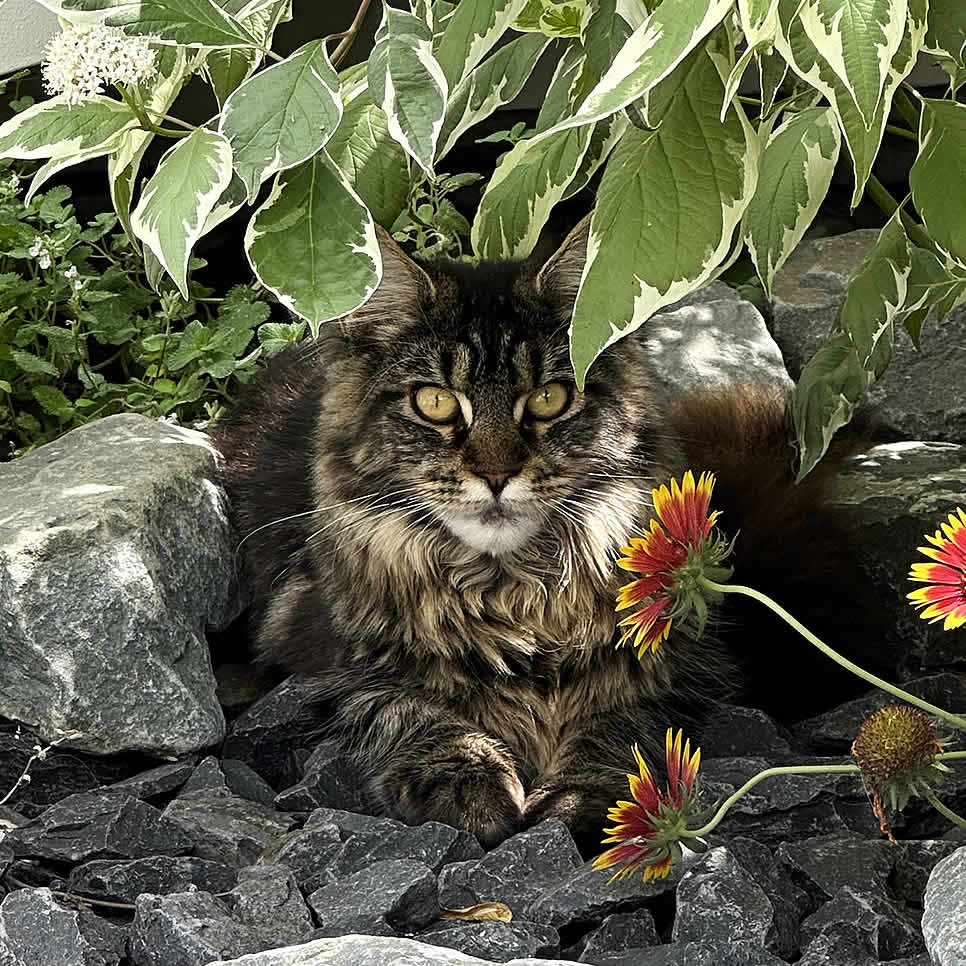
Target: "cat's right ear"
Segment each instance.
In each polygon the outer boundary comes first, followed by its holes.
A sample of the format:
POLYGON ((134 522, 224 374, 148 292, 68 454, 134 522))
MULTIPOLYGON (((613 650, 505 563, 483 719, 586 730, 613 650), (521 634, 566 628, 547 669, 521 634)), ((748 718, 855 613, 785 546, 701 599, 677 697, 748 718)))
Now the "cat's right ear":
POLYGON ((391 338, 394 330, 420 317, 420 306, 433 297, 435 290, 434 284, 427 272, 405 253, 386 230, 376 224, 375 229, 382 261, 383 271, 379 285, 369 300, 342 320, 343 327, 347 334, 353 334, 366 327, 368 333, 378 332, 381 336, 391 338))
POLYGON ((587 215, 572 229, 558 249, 548 260, 536 275, 536 287, 538 292, 548 298, 555 307, 561 318, 568 317, 572 314, 586 258, 591 215, 587 215))

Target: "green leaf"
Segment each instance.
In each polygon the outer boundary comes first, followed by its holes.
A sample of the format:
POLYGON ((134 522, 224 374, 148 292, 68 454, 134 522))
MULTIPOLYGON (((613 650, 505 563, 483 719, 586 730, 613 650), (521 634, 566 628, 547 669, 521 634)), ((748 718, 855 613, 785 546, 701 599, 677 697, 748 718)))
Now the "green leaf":
POLYGON ((593 126, 560 131, 548 137, 536 137, 518 142, 503 158, 494 173, 481 200, 472 228, 471 238, 474 251, 483 258, 520 258, 529 255, 533 249, 554 205, 561 200, 571 182, 579 172, 593 132, 593 126))
POLYGON ((274 323, 268 322, 259 327, 257 337, 266 357, 271 358, 289 346, 300 341, 305 334, 306 326, 305 322, 295 323, 274 323))
POLYGON ((108 151, 116 147, 123 132, 137 125, 137 119, 124 102, 98 95, 76 105, 68 105, 63 94, 41 102, 14 116, 0 126, 0 157, 28 159, 37 158, 61 158, 100 149, 108 151))
POLYGON ((571 114, 587 94, 593 83, 593 76, 590 71, 587 56, 581 44, 576 42, 569 42, 559 59, 539 112, 535 127, 537 133, 543 133, 571 114))
POLYGON ((914 203, 931 237, 941 247, 966 267, 966 106, 952 101, 923 98, 919 137, 920 149, 909 178, 914 203))
POLYGON ((929 25, 923 48, 937 55, 939 64, 950 74, 951 87, 954 92, 966 82, 966 5, 960 0, 930 0, 928 16, 929 25))
POLYGON ((243 82, 249 78, 263 58, 262 52, 254 48, 231 48, 211 51, 205 59, 205 72, 211 85, 220 109, 224 108, 226 100, 243 82))
POLYGON ((309 161, 277 176, 272 192, 250 222, 245 241, 248 258, 259 281, 277 295, 282 304, 309 322, 315 334, 320 323, 346 314, 365 302, 377 288, 381 276, 382 262, 371 214, 323 151, 309 161))
POLYGON ((738 0, 738 9, 740 21, 746 44, 748 49, 758 46, 761 42, 770 42, 773 38, 778 25, 778 18, 777 14, 778 0, 738 0))
POLYGON ((626 22, 617 12, 617 0, 593 0, 590 16, 585 18, 581 40, 587 59, 588 68, 595 78, 599 79, 607 71, 617 54, 626 42, 632 31, 626 22))
POLYGON ((439 142, 438 158, 442 159, 455 145, 460 136, 468 129, 517 97, 549 42, 544 36, 529 33, 506 44, 466 76, 453 90, 449 96, 439 142))
POLYGON ((754 191, 757 168, 758 138, 736 103, 721 124, 719 114, 724 80, 721 71, 731 66, 722 62, 728 39, 722 30, 689 56, 651 95, 650 114, 659 122, 656 130, 644 132, 630 125, 608 159, 591 222, 586 263, 575 306, 571 332, 571 353, 578 385, 582 385, 587 368, 605 347, 637 328, 660 308, 674 302, 714 277, 730 251, 734 232, 754 191))
POLYGON ((244 83, 228 98, 221 115, 220 130, 231 142, 233 167, 247 187, 249 202, 253 201, 261 183, 275 173, 305 161, 321 149, 337 127, 342 115, 342 102, 339 92, 339 80, 329 62, 324 39, 306 44, 285 60, 261 71, 244 83))
POLYGON ((357 97, 345 106, 342 121, 326 147, 327 154, 368 208, 377 224, 390 226, 406 206, 409 189, 409 175, 407 155, 389 132, 386 115, 380 108, 372 104, 366 95, 357 97))
POLYGON ((446 108, 447 81, 432 52, 432 32, 419 17, 384 6, 382 22, 376 33, 376 42, 368 62, 368 80, 371 97, 386 113, 390 133, 428 175, 433 176, 434 158, 446 108))
POLYGON ((563 194, 561 200, 565 201, 585 188, 598 169, 603 165, 619 141, 630 122, 625 113, 618 113, 594 124, 589 144, 576 174, 563 194))
POLYGON ((32 388, 31 393, 36 400, 47 413, 61 420, 69 418, 73 411, 73 405, 60 389, 52 385, 39 385, 32 388))
POLYGON ((580 36, 586 13, 586 0, 528 0, 527 4, 511 25, 514 30, 524 32, 535 32, 550 38, 571 38, 580 36))
POLYGON ((833 112, 829 108, 808 108, 789 117, 769 138, 761 158, 757 188, 743 220, 745 240, 766 293, 770 298, 775 274, 804 235, 828 190, 840 149, 840 135, 833 112))
POLYGON ((436 57, 450 89, 479 64, 526 6, 527 0, 470 0, 458 4, 446 21, 444 30, 436 50, 436 57))
POLYGON ((198 128, 180 141, 163 156, 155 173, 147 183, 131 219, 134 232, 153 253, 176 284, 183 297, 188 299, 187 270, 190 250, 201 234, 206 220, 231 178, 231 151, 228 141, 222 134, 198 128))
POLYGON ((45 375, 53 377, 59 377, 59 370, 48 361, 30 352, 20 349, 10 349, 10 360, 23 372, 33 375, 45 375))

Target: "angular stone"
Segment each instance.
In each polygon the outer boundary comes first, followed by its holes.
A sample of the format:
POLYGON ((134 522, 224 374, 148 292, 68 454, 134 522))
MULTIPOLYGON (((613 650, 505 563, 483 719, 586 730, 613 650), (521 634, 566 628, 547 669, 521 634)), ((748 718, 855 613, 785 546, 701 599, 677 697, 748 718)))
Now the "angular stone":
POLYGON ((774 759, 788 755, 791 751, 787 731, 762 710, 734 705, 722 705, 711 713, 702 726, 700 739, 703 759, 722 758, 749 757, 759 756, 774 759))
POLYGON ((20 888, 8 894, 0 905, 0 962, 7 966, 111 966, 121 964, 125 954, 126 929, 84 910, 79 910, 62 906, 46 888, 20 888))
POLYGON ((749 943, 727 943, 707 941, 672 942, 672 943, 644 949, 632 949, 599 957, 595 962, 595 966, 782 966, 782 961, 755 944, 749 943))
POLYGON ((200 760, 181 790, 182 794, 186 794, 209 789, 218 789, 227 791, 227 782, 218 760, 213 756, 206 756, 200 760))
POLYGON ((862 893, 883 894, 893 863, 892 845, 885 841, 870 841, 846 836, 831 835, 817 837, 801 842, 781 844, 776 854, 778 861, 803 877, 813 894, 831 899, 844 885, 862 893))
POLYGON ((877 958, 872 948, 869 936, 852 923, 838 922, 833 924, 816 936, 804 947, 802 955, 795 966, 864 966, 876 966, 877 958))
POLYGON ((921 906, 929 876, 936 864, 957 849, 961 843, 955 841, 939 840, 908 840, 899 842, 895 860, 895 867, 890 884, 896 895, 907 903, 916 906, 921 906))
POLYGON ((228 892, 236 885, 238 871, 224 864, 193 856, 150 856, 142 858, 124 861, 108 860, 93 860, 75 867, 68 878, 67 891, 80 895, 120 902, 132 902, 143 893, 162 895, 189 891, 195 889, 212 893, 228 892))
POLYGON ((925 892, 922 926, 926 946, 935 966, 961 966, 966 960, 966 846, 962 846, 937 864, 930 875, 925 892))
POLYGON ((183 794, 168 805, 164 815, 178 823, 192 840, 196 855, 238 868, 252 864, 260 858, 267 847, 276 843, 294 824, 291 817, 267 807, 233 795, 225 789, 203 789, 199 791, 183 794))
POLYGON ((171 794, 183 786, 194 770, 197 763, 197 756, 190 756, 173 762, 169 762, 114 783, 107 787, 114 789, 121 789, 138 798, 144 800, 171 794))
POLYGON ((252 768, 245 762, 237 759, 225 758, 220 761, 221 770, 224 776, 228 790, 235 795, 253 802, 273 807, 277 792, 252 768))
POLYGON ((298 944, 310 938, 314 928, 311 914, 290 870, 280 865, 259 865, 240 870, 232 898, 234 918, 253 929, 261 938, 264 949, 298 944))
POLYGON ((393 860, 378 863, 313 892, 307 899, 317 918, 320 936, 338 936, 351 933, 361 933, 374 936, 417 932, 438 918, 440 909, 436 878, 431 869, 421 863, 407 860, 393 860))
POLYGON ((672 941, 748 942, 764 946, 766 939, 774 930, 774 912, 768 897, 741 865, 724 847, 717 847, 705 854, 683 874, 676 893, 676 912, 672 933, 672 941))
POLYGON ((445 908, 463 908, 482 901, 502 901, 508 905, 516 917, 557 924, 546 917, 526 914, 529 907, 548 889, 581 867, 583 862, 567 827, 557 820, 547 820, 506 840, 482 858, 472 863, 455 863, 444 868, 440 876, 440 899, 445 908))
POLYGON ((94 421, 0 468, 0 714, 35 726, 45 738, 53 738, 58 728, 79 733, 69 746, 102 754, 131 750, 178 756, 221 741, 225 731, 204 635, 206 627, 225 626, 241 608, 232 555, 235 546, 223 492, 216 483, 216 455, 204 435, 130 413, 94 421))
POLYGON ((192 840, 178 824, 165 817, 160 811, 120 790, 102 790, 95 793, 77 793, 52 806, 25 825, 7 833, 4 842, 18 857, 33 857, 73 863, 99 858, 131 858, 148 855, 182 855, 192 850, 192 840))
MULTIPOLYGON (((960 307, 939 324, 932 320, 923 327, 920 349, 916 349, 906 333, 897 328, 892 362, 882 378, 869 390, 868 399, 877 419, 896 438, 966 442, 966 405, 961 389, 966 383, 966 312, 960 307)), ((861 230, 800 244, 775 278, 772 331, 791 376, 797 380, 802 367, 823 342, 837 316, 849 279, 875 242, 876 230, 861 230)))
POLYGON ((601 924, 587 935, 576 950, 570 950, 579 962, 595 964, 601 957, 636 948, 644 948, 659 945, 661 941, 656 929, 653 916, 648 909, 642 908, 630 913, 618 913, 606 917, 601 924))
POLYGON ((283 836, 266 850, 263 857, 264 861, 285 865, 291 870, 301 888, 307 893, 329 884, 331 880, 326 873, 327 862, 342 849, 343 837, 336 825, 319 823, 292 831, 283 836))
POLYGON ((802 945, 809 944, 817 937, 838 929, 843 922, 863 933, 877 959, 888 960, 920 954, 924 949, 921 933, 917 925, 899 904, 880 893, 860 893, 846 886, 840 889, 833 898, 804 920, 801 927, 802 945))
POLYGON ((528 922, 474 922, 442 921, 419 934, 419 940, 437 946, 449 948, 495 963, 505 963, 511 959, 524 957, 549 958, 559 953, 559 936, 552 927, 528 922))
POLYGON ((287 788, 299 779, 292 754, 293 749, 314 744, 312 739, 318 730, 319 720, 315 706, 318 699, 315 686, 309 677, 293 675, 277 686, 232 722, 222 749, 223 757, 243 760, 275 788, 287 788))
POLYGON ((187 892, 162 897, 146 894, 137 898, 130 953, 137 966, 205 966, 217 958, 241 956, 261 950, 264 946, 258 933, 250 927, 233 919, 226 905, 207 892, 187 892))
POLYGON ((309 810, 321 807, 358 811, 365 809, 368 803, 365 791, 366 783, 361 773, 348 756, 342 754, 337 742, 327 741, 319 744, 304 763, 304 777, 298 782, 279 793, 275 801, 277 807, 286 810, 309 810))

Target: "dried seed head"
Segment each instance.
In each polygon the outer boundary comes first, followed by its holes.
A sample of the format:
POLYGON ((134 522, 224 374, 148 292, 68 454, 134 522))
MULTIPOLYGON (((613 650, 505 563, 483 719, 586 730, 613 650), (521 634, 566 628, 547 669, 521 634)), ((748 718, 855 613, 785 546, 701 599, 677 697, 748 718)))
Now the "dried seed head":
POLYGON ((894 705, 877 711, 864 721, 850 750, 864 776, 876 784, 902 778, 924 763, 931 762, 942 749, 928 717, 923 711, 908 705, 894 705))

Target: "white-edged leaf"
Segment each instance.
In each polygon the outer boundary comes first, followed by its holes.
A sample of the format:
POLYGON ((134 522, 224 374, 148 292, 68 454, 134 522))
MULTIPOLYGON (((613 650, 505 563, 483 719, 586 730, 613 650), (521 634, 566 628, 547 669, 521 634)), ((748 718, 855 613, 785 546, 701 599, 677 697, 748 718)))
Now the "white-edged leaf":
POLYGON ((748 49, 755 47, 764 41, 769 43, 776 32, 778 24, 777 10, 778 6, 778 0, 737 0, 740 23, 748 49))
POLYGON ((446 20, 442 35, 436 47, 436 58, 451 89, 482 61, 526 5, 527 0, 471 0, 459 3, 446 20))
POLYGON ((514 99, 519 93, 549 42, 547 38, 538 34, 527 34, 506 44, 464 78, 452 91, 448 99, 445 116, 439 139, 438 159, 442 159, 455 145, 460 136, 471 127, 514 99))
POLYGON ((448 88, 446 79, 432 52, 432 31, 419 17, 384 6, 382 22, 376 33, 376 42, 368 61, 368 80, 371 98, 386 112, 390 132, 422 169, 432 177, 436 151, 446 109, 448 88))
POLYGON ((243 82, 249 78, 262 60, 263 54, 255 48, 230 48, 211 51, 206 58, 205 71, 220 108, 223 108, 227 99, 243 82))
POLYGON ((583 384, 587 369, 604 348, 644 323, 653 313, 706 283, 720 271, 731 250, 734 232, 754 191, 758 158, 758 139, 737 103, 721 123, 718 115, 723 88, 722 61, 727 38, 722 30, 694 52, 651 95, 650 109, 659 125, 648 133, 629 125, 608 160, 590 226, 588 250, 571 326, 571 354, 578 386, 583 384))
POLYGON ((377 223, 387 227, 391 226, 406 205, 410 185, 408 157, 402 148, 389 132, 386 115, 380 108, 373 105, 364 91, 346 103, 342 120, 335 133, 326 146, 326 153, 368 208, 377 223))
POLYGON ((242 208, 247 202, 247 190, 245 184, 236 172, 232 171, 232 176, 227 186, 225 187, 206 218, 200 234, 202 236, 208 233, 242 208))
POLYGON ((586 53, 588 67, 595 79, 599 79, 606 71, 632 32, 625 20, 618 14, 616 0, 592 0, 590 14, 585 18, 581 38, 581 43, 586 53))
POLYGON ((520 141, 503 158, 493 174, 482 198, 471 231, 471 240, 475 253, 484 258, 520 258, 529 255, 534 247, 554 205, 558 203, 579 171, 593 131, 593 126, 563 130, 551 136, 520 141))
POLYGON ((137 125, 137 118, 123 102, 99 95, 70 106, 62 94, 37 103, 17 114, 0 126, 0 157, 25 159, 44 158, 60 158, 103 148, 113 150, 124 131, 137 125))
POLYGON ((954 92, 966 82, 966 4, 961 0, 930 0, 928 15, 929 25, 923 48, 936 55, 938 62, 950 75, 950 86, 954 92))
POLYGON ((587 94, 592 83, 587 57, 582 45, 574 41, 570 41, 559 58, 539 111, 535 126, 536 133, 543 133, 571 114, 574 108, 587 94))
POLYGON ((966 105, 947 100, 922 98, 919 139, 921 150, 911 170, 909 180, 914 203, 933 240, 961 264, 966 266, 966 105))
POLYGON ((513 30, 524 32, 537 32, 549 38, 571 38, 581 36, 582 30, 586 17, 587 0, 529 0, 524 9, 511 25, 513 30))
POLYGON ((254 199, 260 184, 274 173, 304 162, 322 148, 339 124, 343 108, 338 77, 329 62, 324 39, 307 43, 286 59, 256 74, 238 88, 227 100, 220 121, 220 130, 231 142, 233 167, 246 185, 250 201, 254 199))
POLYGON ((800 4, 797 17, 817 53, 849 92, 866 127, 872 126, 890 69, 906 28, 908 0, 804 0, 800 4))
POLYGON ((833 112, 828 108, 814 107, 791 116, 771 134, 762 153, 756 190, 744 217, 745 242, 765 290, 770 298, 775 274, 804 235, 827 193, 840 150, 840 134, 833 112))
POLYGON ((630 122, 623 111, 595 123, 587 150, 584 155, 577 173, 568 186, 561 199, 565 201, 584 189, 597 171, 605 162, 613 149, 619 141, 630 122))
MULTIPOLYGON (((106 18, 108 24, 122 27, 127 33, 150 36, 163 44, 175 44, 188 47, 206 47, 213 48, 258 46, 258 40, 246 27, 211 0, 143 0, 132 9, 120 11, 106 18)), ((83 6, 85 0, 68 0, 65 5, 83 6)))
POLYGON ((756 53, 756 58, 758 69, 759 87, 761 94, 761 102, 760 117, 765 118, 770 114, 775 104, 775 100, 788 72, 788 65, 782 56, 772 48, 770 52, 760 48, 756 53))
POLYGON ((85 161, 110 154, 120 142, 122 135, 101 147, 85 152, 51 158, 35 172, 24 198, 25 204, 29 204, 38 191, 53 177, 66 168, 79 164, 85 161))
POLYGON ((206 220, 231 180, 231 149, 227 139, 220 133, 197 128, 163 156, 156 171, 146 184, 138 204, 130 217, 134 232, 159 260, 175 283, 184 298, 188 299, 187 266, 191 249, 203 231, 206 220))
POLYGON ((308 162, 279 174, 268 198, 256 212, 246 231, 245 246, 251 266, 261 283, 274 292, 282 304, 309 323, 314 335, 322 322, 345 315, 366 301, 378 286, 382 272, 382 262, 371 214, 322 150, 308 162))

